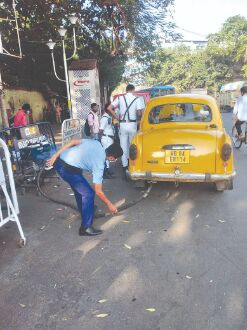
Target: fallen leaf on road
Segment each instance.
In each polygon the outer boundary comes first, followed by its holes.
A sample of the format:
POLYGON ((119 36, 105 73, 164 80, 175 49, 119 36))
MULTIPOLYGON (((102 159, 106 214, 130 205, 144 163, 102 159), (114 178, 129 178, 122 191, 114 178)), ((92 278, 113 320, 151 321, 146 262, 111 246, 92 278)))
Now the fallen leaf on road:
POLYGON ((26 306, 26 305, 19 303, 19 305, 23 308, 27 307, 26 306))
POLYGON ((128 249, 132 249, 132 247, 126 244, 123 245, 128 249))
POLYGON ((126 224, 131 222, 128 220, 123 220, 122 222, 126 224))
POLYGON ((147 308, 146 311, 151 312, 155 312, 157 310, 154 308, 147 308))
POLYGON ((54 290, 56 288, 57 284, 55 284, 54 286, 54 290))
POLYGON ((227 221, 221 220, 217 220, 221 223, 225 223, 227 221))
POLYGON ((63 209, 61 208, 59 208, 55 211, 63 211, 63 209))
POLYGON ((200 215, 198 214, 197 213, 196 218, 199 218, 200 215))
POLYGON ((101 304, 107 302, 107 299, 102 299, 97 302, 101 304))
POLYGON ((210 283, 213 283, 213 280, 210 280, 210 283))
POLYGON ((47 226, 43 226, 39 229, 41 230, 45 230, 43 229, 47 226))
POLYGON ((74 196, 74 193, 71 193, 68 195, 73 196, 74 196))
POLYGON ((52 186, 55 188, 58 188, 58 186, 56 185, 52 186))
POLYGON ((193 278, 191 277, 187 275, 186 274, 186 278, 190 280, 191 279, 193 278))
POLYGON ((104 313, 100 314, 97 314, 96 317, 99 318, 104 318, 108 316, 110 314, 104 313))

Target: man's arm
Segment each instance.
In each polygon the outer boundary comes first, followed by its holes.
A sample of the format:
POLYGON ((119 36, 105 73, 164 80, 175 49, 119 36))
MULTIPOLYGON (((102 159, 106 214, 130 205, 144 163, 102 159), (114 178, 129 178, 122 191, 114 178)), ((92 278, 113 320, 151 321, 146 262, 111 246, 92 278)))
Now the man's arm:
POLYGON ((109 210, 112 214, 114 214, 118 213, 118 211, 116 207, 112 204, 108 198, 107 198, 102 189, 102 184, 96 184, 94 185, 95 189, 95 192, 98 197, 106 204, 109 210))
POLYGON ((61 154, 63 152, 71 147, 76 146, 74 145, 78 145, 82 142, 81 141, 80 139, 74 139, 72 140, 66 144, 59 150, 48 160, 46 164, 50 167, 53 166, 53 165, 57 159, 61 154))

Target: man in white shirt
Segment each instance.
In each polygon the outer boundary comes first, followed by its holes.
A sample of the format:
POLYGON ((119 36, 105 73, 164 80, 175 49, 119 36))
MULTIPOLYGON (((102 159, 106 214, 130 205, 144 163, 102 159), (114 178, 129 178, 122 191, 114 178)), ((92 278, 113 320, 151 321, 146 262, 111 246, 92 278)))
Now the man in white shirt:
POLYGON ((97 104, 96 103, 92 103, 91 106, 91 110, 88 115, 88 122, 90 129, 91 136, 92 138, 97 140, 98 139, 99 129, 99 121, 98 112, 99 108, 97 104))
POLYGON ((119 134, 120 140, 120 144, 123 150, 122 163, 124 174, 124 179, 126 179, 126 171, 128 168, 129 153, 129 149, 132 140, 137 131, 137 125, 138 121, 141 117, 143 109, 143 102, 141 102, 140 98, 134 95, 135 88, 134 85, 129 84, 126 88, 126 94, 115 99, 112 104, 117 109, 117 113, 119 118, 120 125, 119 134))
MULTIPOLYGON (((101 116, 99 131, 99 138, 103 147, 105 150, 111 145, 114 143, 114 129, 112 119, 112 111, 113 111, 111 103, 107 103, 105 106, 105 111, 102 117, 101 116)), ((106 165, 104 173, 104 179, 108 179, 112 178, 112 174, 109 169, 110 162, 106 159, 106 165)))
POLYGON ((237 120, 235 124, 238 134, 240 139, 244 138, 243 134, 242 133, 241 125, 247 121, 247 86, 243 86, 240 91, 241 91, 241 96, 238 98, 234 107, 233 114, 236 116, 237 120))

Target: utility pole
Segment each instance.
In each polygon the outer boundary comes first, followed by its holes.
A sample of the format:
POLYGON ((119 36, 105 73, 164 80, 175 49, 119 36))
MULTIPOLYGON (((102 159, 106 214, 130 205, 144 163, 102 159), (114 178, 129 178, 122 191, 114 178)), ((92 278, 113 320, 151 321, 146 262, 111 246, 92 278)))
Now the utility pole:
MULTIPOLYGON (((3 85, 2 81, 1 68, 0 69, 0 110, 2 121, 2 126, 5 128, 9 127, 9 125, 7 113, 4 105, 3 94, 3 85)), ((0 54, 3 54, 2 37, 1 28, 0 31, 0 54)))

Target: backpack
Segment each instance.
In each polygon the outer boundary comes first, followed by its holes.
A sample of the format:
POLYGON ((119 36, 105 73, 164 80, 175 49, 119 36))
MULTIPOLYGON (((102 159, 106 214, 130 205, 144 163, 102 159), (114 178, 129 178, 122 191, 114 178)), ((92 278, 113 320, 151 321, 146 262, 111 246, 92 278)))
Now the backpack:
MULTIPOLYGON (((87 117, 84 127, 84 131, 85 135, 89 137, 90 135, 91 137, 91 132, 90 127, 88 121, 88 115, 87 117)), ((94 114, 92 112, 88 112, 90 113, 87 115, 92 114, 94 118, 94 114)))

